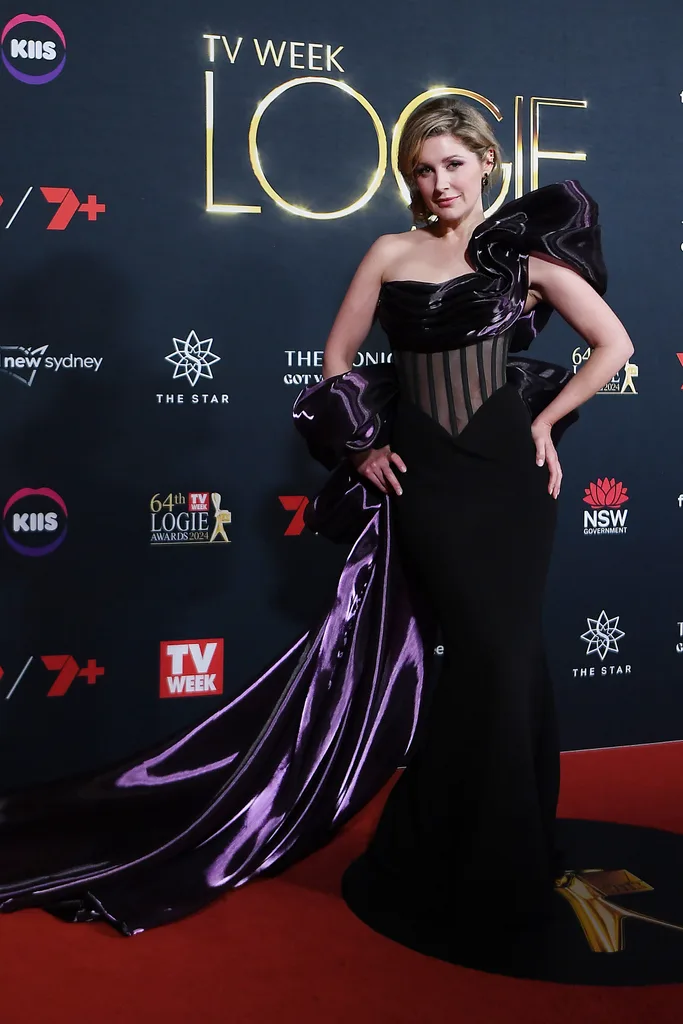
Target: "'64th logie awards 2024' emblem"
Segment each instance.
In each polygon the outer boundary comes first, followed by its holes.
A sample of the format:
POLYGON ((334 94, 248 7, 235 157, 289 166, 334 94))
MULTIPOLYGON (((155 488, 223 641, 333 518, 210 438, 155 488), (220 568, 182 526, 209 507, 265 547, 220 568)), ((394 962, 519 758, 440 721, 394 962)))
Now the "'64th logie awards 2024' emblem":
POLYGON ((159 493, 155 494, 150 501, 151 530, 150 539, 152 544, 165 546, 181 544, 226 544, 231 542, 225 527, 231 523, 231 512, 221 507, 222 503, 221 492, 207 492, 169 493, 164 497, 159 493))

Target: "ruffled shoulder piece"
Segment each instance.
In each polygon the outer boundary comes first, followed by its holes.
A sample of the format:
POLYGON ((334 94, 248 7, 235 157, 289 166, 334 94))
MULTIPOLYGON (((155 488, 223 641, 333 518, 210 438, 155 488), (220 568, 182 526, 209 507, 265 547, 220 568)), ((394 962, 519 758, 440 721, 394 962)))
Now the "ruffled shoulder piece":
MULTIPOLYGON (((601 228, 598 222, 598 205, 576 179, 566 179, 537 189, 507 203, 474 228, 468 247, 468 253, 482 270, 496 272, 501 262, 501 245, 527 256, 537 254, 562 261, 582 276, 602 296, 607 289, 607 272, 602 253, 601 228)), ((526 348, 547 322, 552 312, 552 306, 540 302, 532 311, 517 321, 511 347, 512 352, 526 348)))

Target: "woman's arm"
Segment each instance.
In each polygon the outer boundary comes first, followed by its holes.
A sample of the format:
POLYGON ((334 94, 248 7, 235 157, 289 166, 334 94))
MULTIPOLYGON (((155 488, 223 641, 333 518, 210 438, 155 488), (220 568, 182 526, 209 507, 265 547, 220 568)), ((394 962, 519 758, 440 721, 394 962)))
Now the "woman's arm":
POLYGON ((592 350, 591 356, 582 366, 538 418, 551 426, 565 415, 585 402, 599 391, 625 364, 634 351, 634 347, 624 326, 608 304, 597 293, 589 283, 575 271, 565 266, 539 257, 529 256, 529 279, 530 291, 541 300, 551 305, 584 339, 592 350))
POLYGON ((350 284, 336 316, 326 343, 323 358, 323 378, 347 372, 351 369, 357 353, 371 328, 376 309, 384 271, 393 242, 393 235, 382 235, 372 244, 359 265, 350 284))
MULTIPOLYGON (((384 270, 394 246, 394 235, 382 235, 374 242, 358 266, 337 314, 326 343, 323 358, 323 377, 327 378, 350 371, 356 355, 371 328, 377 306, 384 270)), ((387 445, 379 449, 372 448, 361 453, 350 453, 348 457, 359 473, 373 483, 386 495, 391 487, 399 495, 403 491, 393 471, 393 466, 405 473, 406 468, 402 458, 387 445)))
MULTIPOLYGON (((589 399, 621 369, 634 351, 634 347, 622 323, 606 302, 601 298, 589 283, 575 271, 560 262, 544 257, 529 255, 529 300, 546 302, 554 307, 584 339, 593 351, 590 357, 532 423, 531 430, 536 449, 536 461, 539 466, 547 465, 549 473, 548 491, 556 499, 559 494, 563 475, 558 456, 551 437, 551 427, 562 417, 589 399)), ((533 307, 527 305, 525 312, 533 307)))

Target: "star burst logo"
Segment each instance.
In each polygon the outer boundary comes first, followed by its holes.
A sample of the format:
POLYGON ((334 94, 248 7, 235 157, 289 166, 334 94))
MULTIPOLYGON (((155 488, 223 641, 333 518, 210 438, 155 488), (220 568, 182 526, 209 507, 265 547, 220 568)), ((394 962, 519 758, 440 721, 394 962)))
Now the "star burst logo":
POLYGON ((587 654, 597 653, 602 662, 606 656, 610 652, 616 653, 619 651, 617 641, 626 635, 618 627, 619 616, 608 618, 604 609, 597 619, 586 618, 589 628, 581 637, 587 644, 587 654))
POLYGON ((211 366, 221 359, 211 351, 213 338, 200 340, 193 329, 185 340, 173 337, 174 351, 164 358, 175 365, 173 379, 186 378, 193 388, 196 384, 199 378, 213 379, 211 366))

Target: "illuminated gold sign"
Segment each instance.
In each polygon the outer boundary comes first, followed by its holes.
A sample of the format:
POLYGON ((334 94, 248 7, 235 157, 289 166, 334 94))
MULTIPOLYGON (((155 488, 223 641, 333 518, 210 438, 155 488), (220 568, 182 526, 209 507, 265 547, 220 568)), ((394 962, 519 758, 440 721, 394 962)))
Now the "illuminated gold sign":
MULTIPOLYGON (((264 192, 281 208, 297 216, 321 220, 329 220, 350 215, 366 205, 379 188, 385 176, 389 149, 385 127, 372 104, 364 95, 341 79, 319 75, 305 75, 288 79, 270 91, 258 103, 250 121, 247 140, 250 163, 256 178, 264 192), (377 161, 360 196, 350 204, 332 211, 316 211, 299 203, 291 202, 279 194, 264 172, 258 149, 258 131, 263 114, 284 93, 298 86, 334 88, 361 106, 371 120, 377 138, 377 161)), ((288 41, 259 40, 254 37, 252 56, 261 67, 272 66, 308 71, 346 72, 340 61, 342 45, 288 41)), ((498 106, 480 93, 460 87, 435 86, 418 94, 403 107, 391 131, 390 163, 400 196, 406 205, 410 202, 408 191, 398 169, 397 159, 399 142, 406 120, 417 107, 432 97, 452 94, 459 95, 483 106, 486 113, 500 122, 504 117, 498 106)), ((541 108, 545 106, 587 108, 587 100, 532 96, 529 100, 529 173, 531 191, 539 187, 539 160, 586 160, 586 153, 581 151, 542 150, 540 146, 541 108)), ((207 212, 220 214, 262 213, 262 206, 215 200, 214 190, 215 91, 213 70, 205 70, 206 205, 207 212)), ((486 211, 487 215, 494 212, 507 200, 513 176, 516 197, 523 195, 524 159, 522 120, 524 96, 516 95, 513 106, 514 133, 513 162, 503 162, 501 190, 486 211)), ((235 65, 238 60, 247 60, 251 50, 242 37, 232 39, 224 35, 208 33, 202 37, 207 41, 207 57, 212 65, 219 59, 235 65)))

